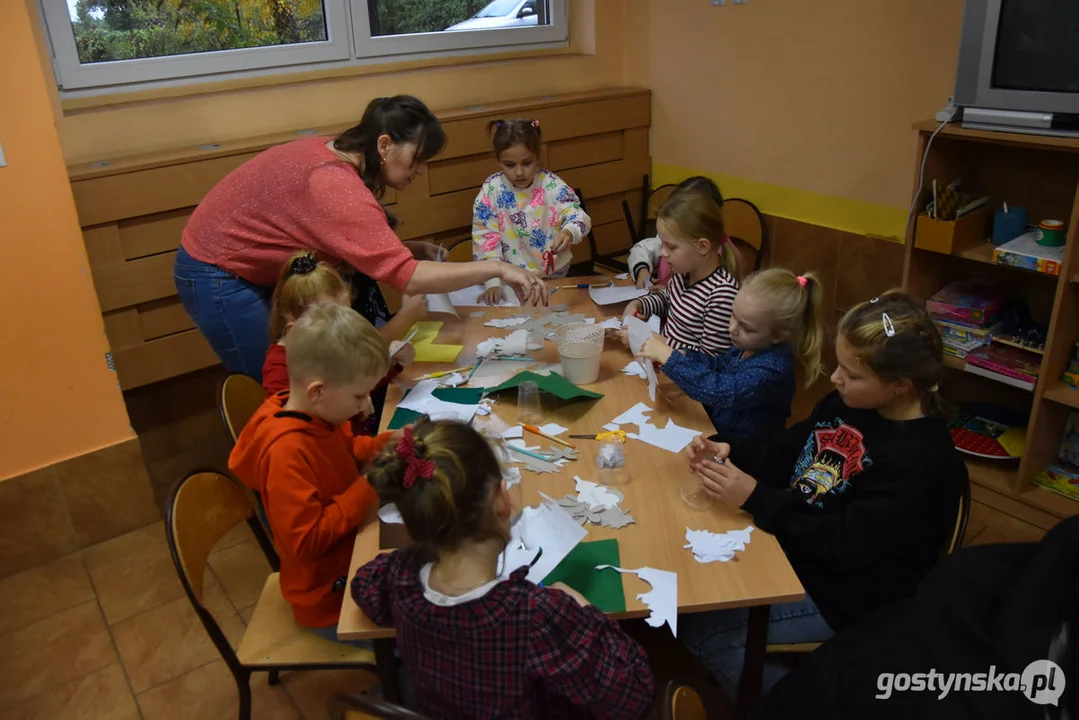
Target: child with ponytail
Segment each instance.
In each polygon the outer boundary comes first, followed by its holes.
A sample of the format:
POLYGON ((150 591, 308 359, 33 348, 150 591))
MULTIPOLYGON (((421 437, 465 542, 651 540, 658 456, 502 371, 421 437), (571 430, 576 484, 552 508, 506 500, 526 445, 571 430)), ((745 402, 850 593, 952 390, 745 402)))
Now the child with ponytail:
MULTIPOLYGON (((756 526, 776 537, 807 593, 803 601, 771 605, 768 643, 819 642, 876 611, 912 595, 947 546, 955 526, 960 497, 968 485, 967 469, 951 439, 939 386, 943 373, 941 340, 923 304, 896 290, 851 308, 840 322, 836 346, 838 366, 831 378, 837 389, 818 404, 811 416, 785 430, 747 441, 721 442, 696 438, 687 450, 690 470, 701 479, 704 491, 725 504, 750 513, 756 526)), ((736 691, 744 656, 747 610, 741 609, 684 615, 679 637, 731 693, 736 691)), ((780 663, 765 664, 764 690, 776 682, 786 670, 780 663)))
MULTIPOLYGON (((541 132, 538 119, 492 120, 488 125, 500 171, 485 180, 474 203, 473 236, 473 256, 475 260, 501 260, 546 277, 566 277, 572 259, 571 245, 580 243, 591 229, 591 221, 575 192, 557 175, 540 167, 541 132)), ((501 297, 500 279, 487 280, 483 299, 489 304, 497 304, 501 297)))
POLYGON ((788 270, 773 268, 750 275, 733 302, 730 331, 733 348, 725 354, 712 356, 697 350, 673 350, 660 334, 653 334, 641 348, 640 356, 653 360, 690 397, 704 404, 720 437, 726 442, 782 431, 789 415, 795 389, 796 364, 800 369, 805 387, 811 386, 820 375, 823 332, 821 321, 821 285, 813 273, 796 276, 788 270))
POLYGON ((423 419, 414 427, 406 427, 395 444, 386 446, 366 473, 382 500, 396 503, 414 546, 381 555, 358 570, 351 584, 352 597, 373 623, 396 628, 397 646, 407 671, 418 711, 438 718, 555 717, 643 718, 651 709, 654 683, 645 651, 612 621, 573 590, 559 583, 545 589, 526 580, 528 567, 498 569, 510 535, 511 504, 496 455, 484 437, 465 423, 423 419))

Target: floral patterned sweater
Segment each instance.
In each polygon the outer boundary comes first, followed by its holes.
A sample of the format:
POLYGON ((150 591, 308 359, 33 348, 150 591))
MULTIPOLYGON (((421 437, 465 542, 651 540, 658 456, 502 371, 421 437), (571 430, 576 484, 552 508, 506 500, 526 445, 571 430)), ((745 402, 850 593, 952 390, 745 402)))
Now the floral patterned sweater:
MULTIPOLYGON (((473 256, 475 260, 498 259, 543 275, 559 275, 572 261, 572 252, 565 251, 555 256, 552 251, 559 231, 566 229, 573 235, 573 244, 579 243, 591 228, 591 220, 581 207, 579 197, 564 181, 552 172, 540 168, 529 188, 517 189, 500 171, 486 179, 474 203, 473 226, 473 256)), ((500 285, 499 279, 495 278, 486 282, 487 288, 500 285)))

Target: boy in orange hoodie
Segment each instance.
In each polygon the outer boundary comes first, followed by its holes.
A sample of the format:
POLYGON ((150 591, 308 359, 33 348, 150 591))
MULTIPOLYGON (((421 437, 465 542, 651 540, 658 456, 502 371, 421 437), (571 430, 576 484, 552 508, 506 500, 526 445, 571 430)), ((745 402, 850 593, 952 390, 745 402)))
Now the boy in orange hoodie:
POLYGON ((281 562, 280 587, 298 622, 325 638, 336 640, 336 628, 345 591, 356 530, 378 505, 378 498, 358 468, 365 466, 391 437, 391 432, 372 437, 353 437, 349 418, 372 410, 369 392, 388 371, 388 344, 367 320, 350 308, 329 304, 312 307, 297 321, 286 337, 285 346, 290 388, 269 397, 244 428, 229 458, 230 471, 261 495, 281 562))

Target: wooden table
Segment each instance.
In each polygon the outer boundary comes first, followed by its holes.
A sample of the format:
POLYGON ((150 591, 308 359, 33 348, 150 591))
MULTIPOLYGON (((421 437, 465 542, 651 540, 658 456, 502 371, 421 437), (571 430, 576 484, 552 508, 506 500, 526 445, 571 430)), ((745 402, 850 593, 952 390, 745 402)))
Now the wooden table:
MULTIPOLYGON (((614 538, 618 539, 621 566, 632 570, 644 566, 677 572, 679 614, 726 608, 763 606, 804 599, 804 590, 774 537, 757 529, 750 544, 730 562, 698 563, 689 550, 683 549, 686 528, 720 532, 747 527, 752 521, 748 513, 716 503, 708 510, 693 510, 682 501, 678 489, 689 476, 685 457, 630 438, 626 444, 626 465, 632 477, 629 483, 617 488, 626 495, 621 505, 637 522, 618 530, 588 524, 586 541, 614 538)), ((607 337, 598 381, 587 388, 604 394, 603 399, 560 402, 549 396, 544 397, 544 422, 557 422, 570 429, 566 434, 602 432, 602 426, 640 401, 653 407, 652 424, 662 428, 670 417, 678 424, 712 434, 714 430, 701 404, 690 399, 662 373, 655 404, 648 400, 646 380, 621 373, 632 356, 617 338, 607 337)), ((483 308, 460 308, 461 320, 446 316, 432 316, 433 320, 447 319, 435 342, 465 346, 453 365, 422 363, 407 367, 404 379, 475 362, 475 344, 489 337, 503 337, 513 330, 483 326, 486 320, 513 314, 518 308, 489 308, 481 319, 469 318, 469 313, 483 308)), ((580 459, 567 464, 559 474, 536 474, 523 470, 521 483, 510 490, 516 509, 541 502, 540 491, 555 499, 575 491, 574 474, 590 481, 596 479, 596 441, 576 440, 580 459)), ((393 630, 373 625, 346 593, 337 633, 341 639, 392 638, 393 630)), ((598 307, 590 300, 587 290, 563 289, 552 295, 550 305, 567 304, 571 312, 581 312, 599 321, 621 315, 624 305, 598 307)), ((380 530, 376 522, 359 529, 349 576, 380 552, 380 530)), ((651 588, 633 574, 622 574, 627 610, 616 618, 646 617, 650 611, 637 597, 651 588)), ((514 424, 516 395, 512 390, 498 395, 494 412, 508 423, 514 424)), ((384 430, 404 392, 399 386, 390 386, 381 422, 384 430)), ((546 341, 543 350, 528 353, 538 359, 558 363, 555 341, 546 341)), ((553 443, 525 432, 526 443, 545 447, 553 443)), ((590 278, 551 281, 550 285, 594 281, 590 278)), ((755 644, 763 653, 763 634, 755 644)), ((535 314, 550 312, 543 307, 534 309, 535 314)))

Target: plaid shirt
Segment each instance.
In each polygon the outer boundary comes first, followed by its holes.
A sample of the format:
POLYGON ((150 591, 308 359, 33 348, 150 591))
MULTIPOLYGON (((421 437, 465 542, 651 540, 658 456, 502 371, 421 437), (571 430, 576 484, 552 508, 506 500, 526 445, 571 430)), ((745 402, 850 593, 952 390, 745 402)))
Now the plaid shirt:
POLYGON ((645 717, 652 707, 654 683, 648 660, 642 648, 596 607, 582 607, 566 593, 537 587, 526 580, 527 568, 520 568, 481 598, 452 607, 442 607, 427 601, 418 573, 420 567, 405 549, 383 554, 358 570, 350 589, 360 608, 378 625, 396 627, 399 651, 409 672, 418 710, 434 718, 615 718, 622 720, 645 717))

